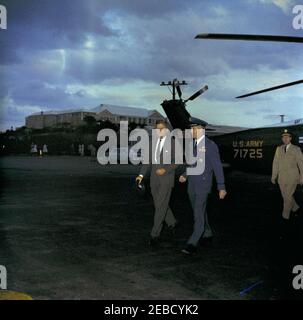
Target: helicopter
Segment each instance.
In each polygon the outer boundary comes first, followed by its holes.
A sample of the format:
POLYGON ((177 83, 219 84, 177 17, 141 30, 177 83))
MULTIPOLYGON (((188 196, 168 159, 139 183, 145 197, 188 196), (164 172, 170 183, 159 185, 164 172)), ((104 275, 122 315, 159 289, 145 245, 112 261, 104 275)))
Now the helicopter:
MULTIPOLYGON (((265 174, 270 174, 272 167, 272 162, 276 148, 281 142, 281 135, 282 129, 287 130, 292 133, 293 138, 292 142, 297 145, 303 150, 303 119, 299 119, 294 121, 283 123, 278 126, 274 126, 259 128, 247 129, 231 133, 223 134, 211 137, 218 145, 224 167, 249 172, 265 174)), ((163 82, 159 85, 172 87, 172 100, 164 100, 161 104, 173 128, 177 128, 183 130, 188 129, 193 118, 185 107, 187 103, 194 100, 209 89, 207 85, 204 86, 187 99, 182 98, 181 85, 188 85, 184 80, 180 81, 174 79, 173 81, 163 82), (176 97, 177 93, 178 99, 176 97)), ((256 41, 269 41, 299 43, 303 43, 303 37, 267 35, 235 34, 209 33, 200 33, 194 39, 199 39, 256 41)), ((303 83, 303 79, 255 91, 235 97, 240 99, 296 85, 303 83)), ((206 134, 210 133, 211 129, 206 128, 206 134)))

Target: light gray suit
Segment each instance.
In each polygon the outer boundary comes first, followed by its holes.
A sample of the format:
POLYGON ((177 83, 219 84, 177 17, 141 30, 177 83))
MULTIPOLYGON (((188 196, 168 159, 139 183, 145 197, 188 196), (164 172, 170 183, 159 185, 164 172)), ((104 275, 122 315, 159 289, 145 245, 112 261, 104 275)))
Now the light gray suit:
POLYGON ((174 227, 176 220, 169 206, 172 189, 174 187, 175 175, 175 170, 178 165, 174 164, 174 141, 171 142, 171 146, 169 146, 168 141, 169 137, 167 137, 165 141, 162 149, 160 155, 156 164, 152 164, 152 157, 155 157, 157 150, 151 147, 150 154, 149 164, 144 164, 141 166, 140 173, 144 177, 150 172, 150 183, 151 191, 153 198, 155 210, 154 219, 154 224, 151 233, 151 237, 155 238, 159 237, 163 226, 164 220, 169 227, 174 227), (171 164, 163 164, 163 154, 171 151, 172 159, 171 164), (161 176, 157 176, 156 171, 161 168, 163 168, 167 171, 161 176))

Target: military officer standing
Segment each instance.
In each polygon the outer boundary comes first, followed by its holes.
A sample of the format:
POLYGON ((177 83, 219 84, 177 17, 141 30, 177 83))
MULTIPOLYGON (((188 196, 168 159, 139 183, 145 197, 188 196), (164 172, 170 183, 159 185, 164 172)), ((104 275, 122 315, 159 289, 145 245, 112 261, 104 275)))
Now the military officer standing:
POLYGON ((189 175, 185 172, 180 176, 179 181, 183 184, 188 178, 188 192, 194 215, 194 223, 193 232, 187 242, 187 246, 181 251, 186 254, 194 254, 197 250, 197 246, 200 240, 200 239, 212 237, 212 231, 209 225, 207 213, 206 209, 208 196, 211 191, 212 186, 213 174, 214 172, 216 178, 218 191, 220 199, 224 199, 226 195, 224 173, 217 145, 205 136, 205 127, 207 123, 198 119, 193 119, 191 124, 193 141, 193 154, 198 157, 197 161, 205 161, 205 166, 203 174, 193 175, 189 175), (205 154, 204 159, 200 159, 197 150, 204 150, 205 154))
POLYGON ((281 146, 277 147, 273 162, 272 171, 272 177, 271 181, 275 185, 277 180, 278 182, 283 199, 284 202, 282 216, 285 220, 289 220, 291 212, 299 212, 299 207, 294 198, 294 194, 296 190, 298 184, 303 184, 303 156, 301 151, 299 147, 292 144, 292 135, 286 128, 282 134, 282 140, 283 144, 281 146))

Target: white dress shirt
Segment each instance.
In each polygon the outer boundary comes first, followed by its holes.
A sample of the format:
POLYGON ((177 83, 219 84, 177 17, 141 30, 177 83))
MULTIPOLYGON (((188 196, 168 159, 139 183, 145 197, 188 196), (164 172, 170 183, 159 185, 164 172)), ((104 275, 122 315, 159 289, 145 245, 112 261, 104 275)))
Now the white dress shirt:
POLYGON ((205 135, 202 135, 201 137, 197 139, 197 147, 201 141, 205 138, 205 135))
MULTIPOLYGON (((155 148, 154 157, 155 163, 157 163, 157 151, 159 143, 160 143, 160 154, 162 150, 166 139, 166 136, 165 136, 163 137, 162 138, 160 142, 160 138, 158 138, 157 143, 155 148)), ((142 174, 138 175, 143 178, 143 175, 142 174)))
POLYGON ((162 150, 166 139, 166 136, 162 137, 161 141, 159 137, 155 148, 154 158, 155 162, 156 164, 157 162, 157 152, 159 144, 160 142, 160 154, 162 150))

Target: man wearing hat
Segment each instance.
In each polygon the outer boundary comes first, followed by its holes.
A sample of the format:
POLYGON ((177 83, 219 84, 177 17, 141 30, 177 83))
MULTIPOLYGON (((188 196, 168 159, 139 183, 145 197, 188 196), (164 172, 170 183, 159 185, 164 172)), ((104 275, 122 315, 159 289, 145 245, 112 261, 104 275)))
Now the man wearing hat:
POLYGON ((271 181, 275 185, 277 180, 278 182, 283 199, 284 202, 282 216, 285 222, 290 219, 291 212, 298 212, 299 207, 294 198, 294 194, 296 190, 298 184, 303 184, 303 156, 301 151, 299 147, 292 144, 292 134, 286 128, 282 133, 282 140, 283 144, 281 146, 277 147, 273 162, 272 171, 272 177, 271 181))
MULTIPOLYGON (((186 248, 182 250, 183 253, 188 254, 194 254, 197 250, 197 246, 200 239, 212 239, 212 231, 209 225, 206 208, 208 196, 211 191, 212 186, 213 174, 214 172, 217 183, 217 188, 220 199, 224 199, 226 195, 224 173, 217 145, 205 136, 205 128, 207 123, 199 119, 191 118, 190 126, 192 131, 193 143, 193 155, 197 157, 197 161, 205 161, 204 172, 197 175, 189 175, 186 171, 180 176, 179 180, 182 184, 188 179, 188 192, 194 215, 194 223, 193 232, 189 239, 188 239, 186 248)), ((191 165, 186 166, 191 168, 191 165)))
POLYGON ((159 245, 160 236, 164 222, 166 223, 171 234, 174 234, 177 222, 169 206, 169 203, 175 179, 175 169, 179 166, 174 163, 174 154, 175 150, 173 141, 169 142, 170 138, 169 136, 168 123, 162 119, 156 122, 156 132, 157 136, 156 143, 151 150, 150 155, 149 164, 142 164, 139 175, 136 178, 137 183, 141 184, 142 179, 150 173, 150 185, 154 203, 155 210, 154 217, 154 224, 151 233, 151 237, 149 243, 151 247, 155 247, 159 245), (164 163, 164 154, 171 153, 171 163, 164 163))

